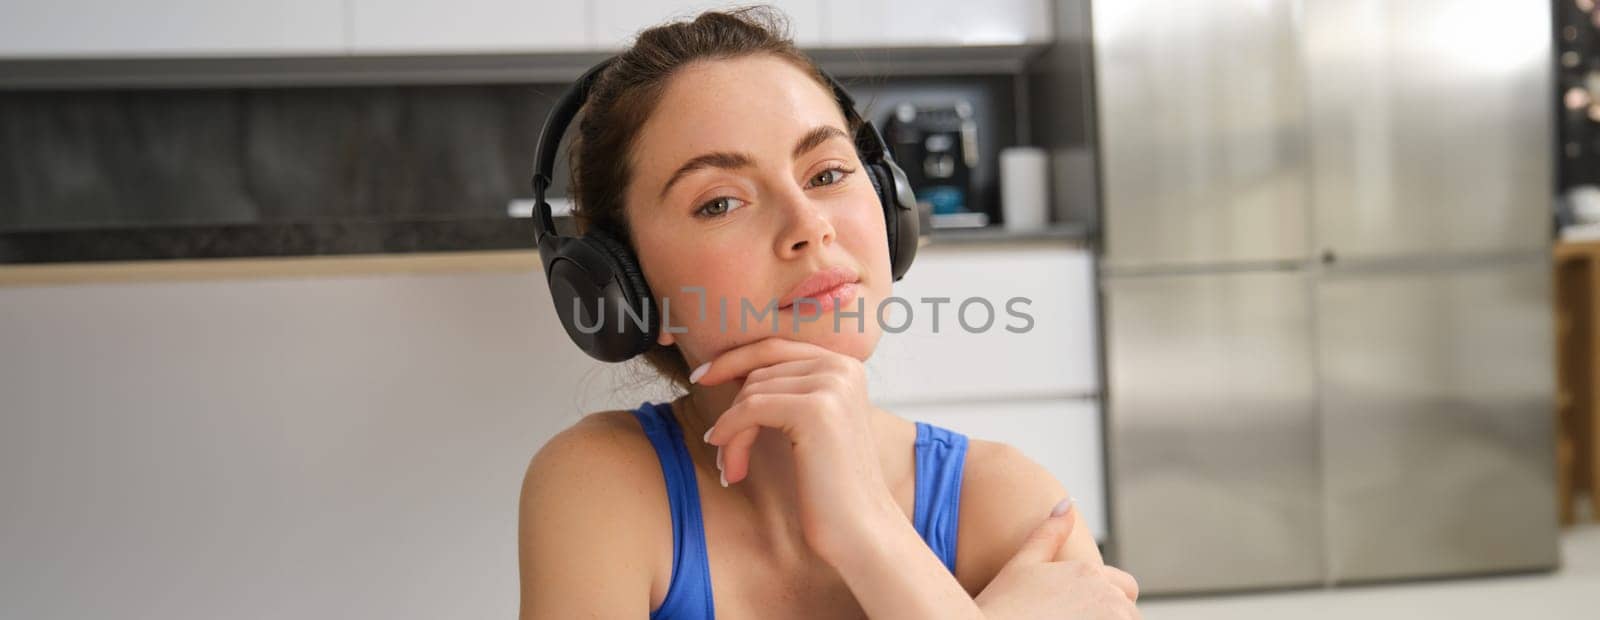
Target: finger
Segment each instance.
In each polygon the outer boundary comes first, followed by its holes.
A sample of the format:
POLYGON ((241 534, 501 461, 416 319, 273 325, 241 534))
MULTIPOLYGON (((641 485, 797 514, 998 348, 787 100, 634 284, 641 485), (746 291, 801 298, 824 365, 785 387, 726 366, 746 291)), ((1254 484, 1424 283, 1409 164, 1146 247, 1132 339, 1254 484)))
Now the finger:
MULTIPOLYGON (((771 370, 787 367, 789 371, 802 372, 815 365, 818 360, 811 359, 787 362, 759 369, 753 372, 742 387, 730 406, 730 410, 746 401, 753 396, 763 394, 809 394, 833 388, 836 383, 829 376, 821 374, 804 374, 789 376, 777 376, 756 380, 756 376, 771 370)), ((750 453, 759 435, 759 426, 739 432, 723 446, 726 451, 719 469, 723 486, 736 483, 747 477, 750 453)), ((717 425, 729 416, 726 411, 719 419, 717 425)))
POLYGON ((739 402, 726 409, 706 433, 704 438, 706 442, 715 445, 726 446, 732 438, 747 430, 764 426, 778 428, 787 434, 791 421, 787 408, 795 399, 806 397, 801 394, 779 393, 755 393, 746 396, 739 402))
POLYGON ((723 486, 731 485, 743 480, 748 475, 749 457, 754 443, 759 435, 760 427, 753 427, 745 430, 735 435, 723 449, 726 455, 723 460, 723 486))
POLYGON ((1137 601, 1139 590, 1137 582, 1130 574, 1118 568, 1108 565, 1104 565, 1102 570, 1108 580, 1126 595, 1130 601, 1137 601))
POLYGON ((796 376, 788 376, 772 377, 752 383, 745 383, 729 407, 740 404, 752 396, 759 394, 804 394, 829 389, 834 385, 829 378, 821 375, 800 375, 796 376))
POLYGON ((1074 529, 1076 521, 1076 509, 1074 503, 1069 499, 1063 501, 1065 508, 1064 513, 1055 511, 1029 535, 1015 555, 1008 561, 1008 565, 1014 563, 1039 563, 1052 561, 1058 550, 1074 529))
POLYGON ((725 411, 705 436, 708 443, 722 446, 724 451, 722 477, 729 485, 742 480, 747 476, 750 448, 758 438, 761 427, 775 428, 793 438, 793 417, 792 410, 805 396, 801 394, 776 393, 752 394, 725 411))
POLYGON ((746 373, 744 380, 745 388, 752 384, 779 377, 811 375, 825 372, 828 368, 823 359, 808 357, 809 358, 798 359, 781 362, 773 365, 756 368, 746 373))
POLYGON ((1104 566, 1104 560, 1087 526, 1083 521, 1082 512, 1075 511, 1074 518, 1076 523, 1074 535, 1068 537, 1057 551, 1055 561, 1066 561, 1073 560, 1085 562, 1097 566, 1104 566))
MULTIPOLYGON (((739 482, 747 476, 750 451, 759 435, 759 426, 738 432, 719 448, 719 461, 720 483, 725 486, 739 482)), ((826 386, 825 380, 813 375, 779 376, 746 383, 736 396, 729 409, 739 405, 752 396, 759 394, 801 394, 811 392, 826 386)), ((807 364, 811 359, 784 363, 759 369, 751 375, 780 367, 807 364)), ((718 420, 719 425, 727 416, 726 411, 718 420)))
POLYGON ((833 351, 815 344, 778 337, 771 337, 730 349, 712 359, 695 383, 703 385, 716 385, 729 380, 746 376, 755 369, 792 360, 818 357, 838 354, 833 351))

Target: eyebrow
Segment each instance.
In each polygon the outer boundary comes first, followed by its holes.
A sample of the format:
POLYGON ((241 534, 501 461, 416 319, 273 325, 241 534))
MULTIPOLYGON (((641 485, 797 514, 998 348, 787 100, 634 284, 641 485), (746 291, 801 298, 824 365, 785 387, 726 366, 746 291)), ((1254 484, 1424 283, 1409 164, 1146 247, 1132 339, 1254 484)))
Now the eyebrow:
MULTIPOLYGON (((752 165, 753 159, 745 153, 727 152, 713 152, 697 156, 684 163, 667 180, 660 193, 660 198, 664 198, 674 184, 686 175, 704 168, 738 169, 752 165)), ((811 129, 798 141, 793 150, 793 157, 798 158, 833 138, 849 138, 848 134, 836 127, 829 125, 823 125, 811 129)))
POLYGON ((835 138, 848 138, 847 134, 840 129, 830 125, 825 125, 814 128, 806 133, 796 145, 792 154, 794 158, 798 158, 829 140, 835 138))

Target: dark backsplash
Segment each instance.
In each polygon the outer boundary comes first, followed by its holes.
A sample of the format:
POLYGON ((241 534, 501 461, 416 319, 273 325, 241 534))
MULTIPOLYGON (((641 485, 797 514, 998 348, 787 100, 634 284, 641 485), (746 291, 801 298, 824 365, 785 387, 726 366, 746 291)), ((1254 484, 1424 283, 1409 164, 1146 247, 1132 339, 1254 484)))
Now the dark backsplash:
POLYGON ((537 129, 561 85, 429 86, 425 87, 9 93, 0 96, 0 231, 300 221, 321 218, 505 217, 508 197, 524 194, 537 129))
MULTIPOLYGON (((355 225, 373 231, 391 224, 450 221, 499 222, 519 235, 524 227, 506 216, 509 200, 531 196, 528 183, 537 131, 564 84, 523 84, 91 91, 0 91, 0 263, 147 258, 355 253, 475 248, 359 243, 343 249, 323 231, 313 240, 284 242, 284 236, 298 230, 339 231, 355 225), (161 243, 121 243, 116 253, 74 247, 73 240, 102 247, 109 239, 158 230, 161 243), (188 229, 206 239, 235 239, 233 247, 219 248, 208 242, 180 243, 188 229), (258 237, 278 239, 271 247, 245 247, 258 237), (148 245, 169 248, 142 255, 134 249, 148 245)), ((1017 143, 1013 75, 844 80, 872 119, 879 122, 895 101, 968 98, 978 114, 982 165, 976 173, 975 204, 984 209, 997 202, 995 162, 1000 149, 1017 143)), ((564 194, 566 172, 559 167, 553 195, 564 194)))

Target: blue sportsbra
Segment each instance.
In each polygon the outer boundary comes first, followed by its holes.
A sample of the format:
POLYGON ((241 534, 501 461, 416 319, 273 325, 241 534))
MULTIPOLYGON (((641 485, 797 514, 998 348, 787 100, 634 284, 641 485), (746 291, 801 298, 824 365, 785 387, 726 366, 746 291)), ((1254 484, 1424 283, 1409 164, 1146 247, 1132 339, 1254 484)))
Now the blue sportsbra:
MULTIPOLYGON (((694 466, 669 403, 653 403, 646 401, 632 411, 654 447, 663 470, 670 507, 673 536, 673 568, 668 591, 660 607, 650 613, 650 620, 714 620, 714 609, 703 523, 694 466)), ((914 527, 948 569, 954 572, 962 475, 967 445, 967 436, 944 428, 916 421, 914 527)))

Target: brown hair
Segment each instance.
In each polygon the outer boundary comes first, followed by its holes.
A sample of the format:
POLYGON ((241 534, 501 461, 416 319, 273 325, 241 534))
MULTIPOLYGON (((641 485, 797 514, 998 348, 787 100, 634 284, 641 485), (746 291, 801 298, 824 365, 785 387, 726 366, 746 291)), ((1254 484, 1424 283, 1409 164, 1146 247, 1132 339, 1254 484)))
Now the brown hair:
MULTIPOLYGON (((683 67, 699 61, 735 58, 758 54, 770 54, 795 64, 831 92, 831 88, 814 63, 794 46, 783 15, 771 7, 758 6, 702 13, 692 21, 668 23, 641 31, 633 45, 623 52, 596 79, 586 99, 568 152, 575 223, 580 234, 592 230, 604 231, 638 252, 624 210, 624 197, 631 179, 630 158, 637 133, 653 112, 671 77, 683 67)), ((645 362, 679 387, 687 390, 689 369, 678 347, 653 343, 642 356, 645 362)))

